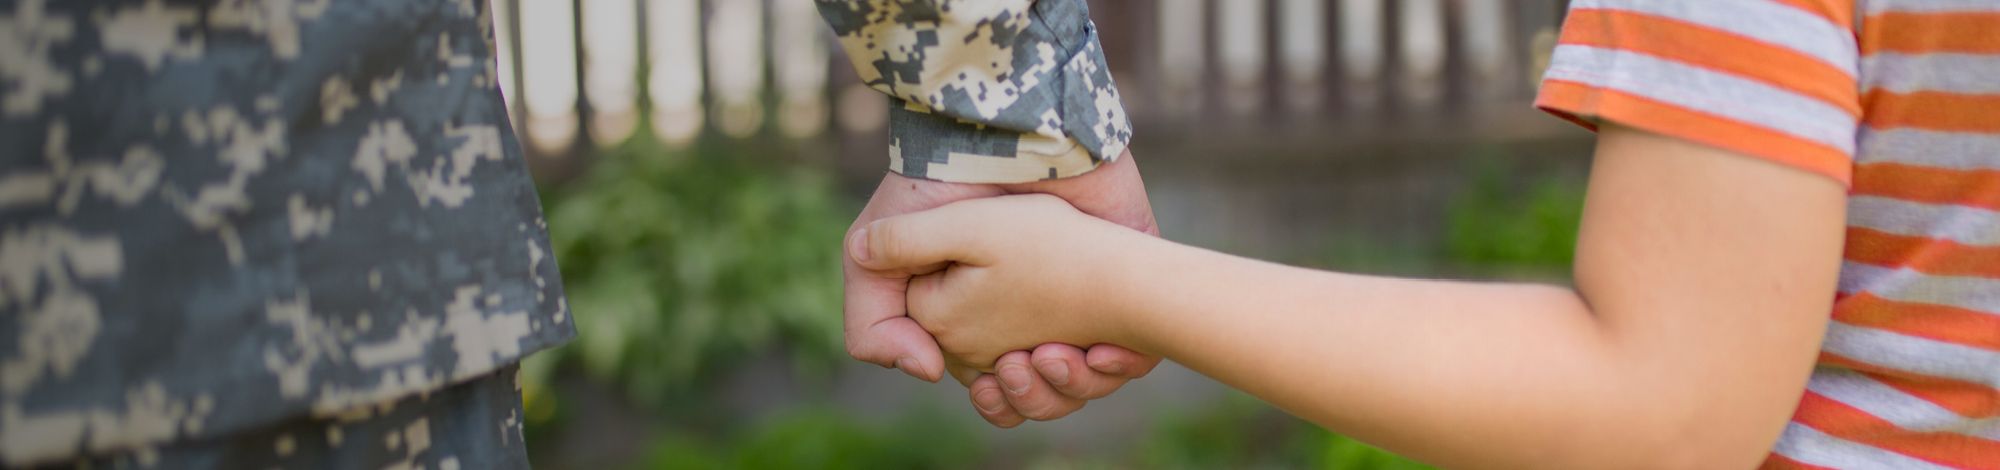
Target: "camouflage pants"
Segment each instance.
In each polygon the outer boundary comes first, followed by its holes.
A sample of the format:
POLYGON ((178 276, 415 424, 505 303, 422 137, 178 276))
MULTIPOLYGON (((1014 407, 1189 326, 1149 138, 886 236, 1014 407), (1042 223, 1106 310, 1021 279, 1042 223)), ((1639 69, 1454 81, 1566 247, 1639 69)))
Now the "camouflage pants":
POLYGON ((75 468, 355 468, 496 469, 529 467, 521 431, 521 397, 516 380, 517 366, 510 366, 483 377, 445 389, 384 404, 355 409, 333 417, 301 417, 242 434, 212 440, 184 442, 117 455, 93 457, 61 466, 75 468))

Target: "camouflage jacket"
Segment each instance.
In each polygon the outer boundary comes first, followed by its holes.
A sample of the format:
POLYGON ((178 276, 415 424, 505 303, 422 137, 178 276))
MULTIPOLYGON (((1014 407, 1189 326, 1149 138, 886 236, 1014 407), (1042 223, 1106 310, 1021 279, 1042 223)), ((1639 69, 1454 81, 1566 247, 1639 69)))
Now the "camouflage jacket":
POLYGON ((905 176, 963 183, 1013 183, 1077 176, 1123 154, 1132 133, 1084 0, 817 0, 817 5, 865 84, 891 96, 891 169, 905 176))
POLYGON ((339 414, 476 377, 574 336, 534 192, 495 83, 485 0, 0 0, 0 464, 10 465, 229 434, 303 414, 339 414))

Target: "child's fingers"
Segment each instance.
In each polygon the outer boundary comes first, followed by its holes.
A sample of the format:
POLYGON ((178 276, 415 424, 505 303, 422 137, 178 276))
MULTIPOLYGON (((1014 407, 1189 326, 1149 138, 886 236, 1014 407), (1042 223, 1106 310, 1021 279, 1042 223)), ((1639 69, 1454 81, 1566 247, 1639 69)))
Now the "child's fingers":
POLYGON ((1007 402, 998 379, 990 374, 980 375, 968 384, 968 391, 972 402, 981 417, 998 428, 1012 428, 1027 420, 1007 402))
POLYGON ((943 272, 912 277, 908 283, 905 301, 908 315, 920 325, 924 325, 933 337, 937 336, 940 331, 933 330, 942 326, 946 319, 951 318, 955 307, 953 299, 944 295, 945 288, 943 272))
POLYGON ((1041 421, 1058 419, 1084 407, 1084 401, 1066 396, 1059 392, 1043 378, 1030 364, 1030 354, 1025 351, 1015 351, 1002 355, 995 368, 1006 399, 1016 412, 1029 419, 1041 421))
POLYGON ((1134 379, 1142 377, 1149 373, 1161 361, 1159 357, 1145 355, 1116 345, 1106 344, 1098 344, 1090 347, 1086 353, 1086 362, 1092 369, 1102 373, 1127 379, 1134 379))
POLYGON ((946 370, 950 376, 957 380, 960 384, 969 388, 973 385, 975 379, 985 374, 978 370, 965 365, 956 361, 946 360, 946 370))
POLYGON ((1048 343, 1037 347, 1032 353, 1030 360, 1042 377, 1059 392, 1068 397, 1083 400, 1090 400, 1104 397, 1122 386, 1128 380, 1122 377, 1104 374, 1087 366, 1085 351, 1075 346, 1058 343, 1048 343))

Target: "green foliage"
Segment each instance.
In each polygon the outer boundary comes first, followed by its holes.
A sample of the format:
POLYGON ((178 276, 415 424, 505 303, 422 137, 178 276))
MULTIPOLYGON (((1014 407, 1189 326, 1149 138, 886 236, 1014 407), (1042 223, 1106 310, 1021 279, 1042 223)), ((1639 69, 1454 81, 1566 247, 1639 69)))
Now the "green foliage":
POLYGON ((1447 253, 1450 260, 1467 265, 1493 267, 1566 268, 1572 263, 1585 192, 1585 184, 1581 179, 1559 175, 1545 175, 1526 183, 1524 192, 1518 189, 1519 172, 1498 160, 1487 160, 1480 167, 1467 189, 1453 200, 1448 208, 1447 253))
POLYGON ((1428 466, 1349 438, 1321 431, 1324 444, 1318 467, 1330 470, 1421 470, 1433 468, 1428 466))
POLYGON ((823 408, 811 408, 790 413, 720 440, 704 436, 673 434, 659 440, 653 447, 647 462, 649 468, 664 470, 732 468, 751 469, 889 469, 962 468, 985 458, 978 438, 968 426, 929 411, 910 413, 900 420, 880 425, 863 424, 857 417, 823 408))
POLYGON ((647 402, 675 390, 687 390, 702 376, 756 351, 788 350, 813 365, 841 357, 839 245, 850 209, 839 203, 827 178, 792 165, 763 164, 712 154, 673 154, 644 139, 635 139, 633 143, 603 155, 585 176, 550 194, 547 210, 551 234, 582 340, 562 353, 581 362, 593 376, 621 380, 636 400, 647 402))
POLYGON ((1236 393, 1210 407, 1186 414, 1170 415, 1161 419, 1135 449, 1134 459, 1138 468, 1316 468, 1358 470, 1384 469, 1389 470, 1424 469, 1429 467, 1356 441, 1332 434, 1314 425, 1284 413, 1246 395, 1236 393))

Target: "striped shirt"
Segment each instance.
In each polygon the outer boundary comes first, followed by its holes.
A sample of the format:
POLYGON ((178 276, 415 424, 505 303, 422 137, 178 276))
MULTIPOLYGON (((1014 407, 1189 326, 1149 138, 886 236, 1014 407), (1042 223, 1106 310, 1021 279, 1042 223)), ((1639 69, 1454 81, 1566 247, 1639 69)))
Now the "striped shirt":
POLYGON ((1537 105, 1586 126, 1605 120, 1754 156, 1837 180, 1851 188, 1844 258, 1837 297, 1819 363, 1791 422, 1764 464, 1768 468, 2000 468, 2000 0, 1574 0, 1537 105))

